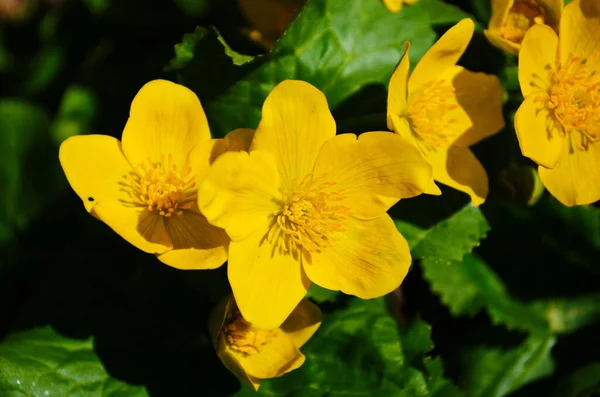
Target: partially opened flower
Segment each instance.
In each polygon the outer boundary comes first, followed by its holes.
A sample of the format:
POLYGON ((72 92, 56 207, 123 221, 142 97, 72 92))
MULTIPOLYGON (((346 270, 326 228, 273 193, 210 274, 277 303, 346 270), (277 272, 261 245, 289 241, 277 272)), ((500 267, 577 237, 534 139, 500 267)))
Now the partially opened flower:
POLYGON ((394 13, 397 13, 401 11, 405 3, 406 4, 411 5, 417 2, 419 0, 383 0, 384 5, 388 8, 388 10, 394 13))
MULTIPOLYGON (((409 43, 405 43, 405 52, 390 81, 388 97, 387 122, 389 128, 414 143, 432 166, 435 180, 470 195, 474 206, 478 206, 485 201, 488 191, 488 180, 486 171, 468 147, 499 131, 505 126, 502 111, 502 88, 497 77, 482 73, 475 73, 456 65, 471 39, 475 24, 469 19, 463 19, 443 35, 428 51, 410 74, 409 43)), ((432 194, 441 193, 433 182, 425 192, 432 194)))
POLYGON ((258 390, 261 380, 278 377, 300 367, 305 362, 305 356, 298 350, 314 335, 321 323, 321 313, 318 307, 306 299, 301 301, 281 326, 273 329, 264 329, 254 326, 243 318, 233 297, 229 297, 216 306, 209 319, 209 328, 217 354, 225 366, 241 380, 258 390))
POLYGON ((557 31, 563 6, 563 0, 492 0, 492 15, 489 22, 488 29, 483 32, 491 44, 503 50, 513 54, 518 55, 524 37, 527 31, 533 26, 539 24, 545 24, 557 31))
MULTIPOLYGON (((207 119, 196 95, 186 87, 162 80, 148 82, 138 93, 131 104, 130 115, 122 135, 122 141, 107 135, 72 136, 61 144, 59 158, 70 185, 82 200, 88 212, 104 222, 131 244, 146 252, 156 254, 162 262, 180 269, 208 269, 220 266, 227 258, 228 237, 223 230, 209 224, 197 207, 197 177, 208 170, 212 148, 225 148, 218 140, 211 140, 207 119)), ((240 142, 249 141, 242 132, 235 132, 226 141, 241 137, 240 142)))
POLYGON ((431 181, 431 168, 416 148, 402 138, 387 132, 370 132, 357 136, 353 134, 336 135, 336 126, 323 94, 310 84, 300 81, 284 81, 274 88, 264 102, 261 120, 248 152, 226 152, 214 162, 199 190, 199 206, 210 222, 225 229, 232 240, 229 251, 228 277, 240 311, 248 321, 265 328, 274 328, 280 325, 304 296, 312 282, 328 289, 337 290, 363 298, 373 298, 386 294, 398 287, 405 276, 411 261, 408 245, 386 212, 397 200, 420 194, 431 181))
POLYGON ((600 199, 600 121, 600 2, 593 0, 574 0, 565 7, 561 20, 560 37, 551 29, 545 26, 534 26, 525 36, 519 60, 519 80, 522 93, 525 99, 515 115, 515 127, 522 153, 537 163, 540 177, 547 190, 563 204, 570 206, 592 203, 600 199))

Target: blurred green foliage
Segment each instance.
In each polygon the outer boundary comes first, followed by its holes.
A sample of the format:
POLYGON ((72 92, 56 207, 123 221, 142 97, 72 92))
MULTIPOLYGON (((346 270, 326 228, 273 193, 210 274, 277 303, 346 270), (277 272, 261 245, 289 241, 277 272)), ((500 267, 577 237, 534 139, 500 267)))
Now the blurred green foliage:
POLYGON ((596 206, 565 208, 541 189, 531 163, 521 156, 511 122, 520 101, 515 59, 490 46, 480 32, 491 15, 487 0, 422 0, 398 14, 390 14, 378 0, 309 0, 274 48, 267 52, 240 33, 244 22, 234 1, 76 0, 39 5, 24 21, 3 21, 0 32, 0 297, 3 303, 0 326, 0 396, 267 396, 518 396, 591 397, 600 393, 600 212, 596 206), (153 257, 136 250, 87 213, 61 173, 57 155, 60 142, 75 134, 98 133, 120 137, 133 96, 145 82, 159 77, 177 81, 193 89, 201 99, 215 137, 237 127, 256 127, 264 97, 283 79, 305 79, 325 92, 341 133, 385 129, 386 85, 401 54, 404 40, 410 40, 413 66, 444 30, 463 17, 475 18, 479 30, 460 63, 472 70, 498 74, 505 89, 506 129, 474 147, 490 178, 490 196, 480 210, 468 205, 466 195, 444 188, 441 197, 425 196, 403 201, 389 211, 410 245, 415 262, 401 289, 386 297, 366 302, 314 286, 308 294, 324 311, 323 325, 302 350, 308 358, 304 366, 281 378, 264 382, 258 394, 240 384, 220 363, 212 347, 205 322, 213 304, 229 292, 225 267, 212 271, 179 271, 163 265, 153 257))

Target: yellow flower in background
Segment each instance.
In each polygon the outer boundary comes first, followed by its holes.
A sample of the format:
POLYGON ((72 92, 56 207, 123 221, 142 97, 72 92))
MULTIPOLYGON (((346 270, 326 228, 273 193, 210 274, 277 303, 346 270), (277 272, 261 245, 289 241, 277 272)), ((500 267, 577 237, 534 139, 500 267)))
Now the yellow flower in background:
MULTIPOLYGON (((473 34, 475 24, 469 19, 463 19, 443 35, 428 51, 410 74, 409 43, 405 43, 405 52, 390 81, 388 97, 387 122, 389 128, 415 144, 432 166, 434 180, 469 194, 475 207, 484 202, 488 192, 488 180, 486 171, 468 147, 499 131, 505 126, 502 111, 502 88, 496 76, 468 71, 456 63, 465 50, 473 34)), ((433 182, 425 192, 430 194, 440 194, 439 188, 433 182)))
POLYGON ((523 155, 532 159, 539 165, 538 170, 541 180, 551 194, 564 204, 570 206, 592 203, 600 199, 600 109, 600 2, 593 0, 574 0, 565 7, 560 24, 560 38, 548 26, 534 26, 525 36, 519 59, 519 82, 524 99, 515 116, 515 127, 523 155))
POLYGON ((214 162, 199 190, 199 207, 211 223, 226 230, 232 241, 229 248, 228 277, 240 311, 248 321, 265 328, 277 328, 305 295, 312 281, 325 288, 365 298, 382 296, 397 288, 407 273, 411 260, 408 245, 386 212, 397 200, 421 194, 431 180, 431 168, 416 148, 402 138, 388 132, 367 132, 357 137, 353 134, 336 135, 336 126, 325 97, 319 90, 306 82, 288 80, 277 85, 265 100, 262 110, 262 118, 254 136, 249 152, 226 152, 214 162))
POLYGON ((397 13, 401 11, 404 5, 404 4, 411 5, 417 2, 419 0, 383 0, 384 5, 388 8, 388 10, 394 13, 397 13))
POLYGON ((226 140, 211 140, 207 119, 196 95, 186 87, 164 80, 148 82, 138 93, 131 104, 130 115, 122 135, 122 142, 110 136, 102 135, 73 136, 60 145, 59 158, 70 185, 82 200, 88 212, 105 223, 130 243, 146 252, 156 254, 161 261, 173 267, 184 269, 209 269, 218 267, 226 261, 229 240, 225 232, 209 224, 197 207, 197 176, 206 172, 212 159, 210 151, 214 149, 224 150, 231 145, 222 142, 239 141, 242 147, 244 139, 249 143, 244 131, 235 131, 226 140))
POLYGON ((563 0, 492 0, 492 15, 489 22, 488 29, 483 32, 491 44, 503 50, 513 54, 518 55, 524 37, 527 31, 533 26, 539 24, 546 24, 558 32, 558 27, 561 13, 563 8, 563 0))
POLYGON ((258 328, 245 320, 238 309, 234 299, 230 297, 221 302, 212 312, 209 319, 209 330, 218 356, 226 367, 240 379, 258 390, 261 380, 278 377, 300 367, 305 362, 305 356, 298 350, 314 335, 321 323, 321 313, 318 307, 306 299, 302 300, 280 327, 269 329, 258 328))

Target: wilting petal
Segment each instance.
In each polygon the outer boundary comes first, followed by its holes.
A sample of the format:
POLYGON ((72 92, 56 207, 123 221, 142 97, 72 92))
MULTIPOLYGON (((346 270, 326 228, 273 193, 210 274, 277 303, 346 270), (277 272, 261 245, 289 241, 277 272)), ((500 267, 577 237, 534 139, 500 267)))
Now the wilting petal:
POLYGON ((213 269, 219 267, 227 260, 227 251, 230 240, 224 230, 211 225, 196 207, 185 211, 180 216, 174 215, 165 220, 165 225, 173 243, 173 249, 157 257, 160 261, 173 267, 181 269, 213 269))
POLYGON ((312 171, 318 154, 324 142, 336 134, 336 126, 323 93, 313 86, 306 82, 293 80, 286 80, 276 86, 267 97, 262 107, 262 118, 256 131, 251 147, 251 151, 257 150, 266 151, 273 155, 280 175, 282 186, 287 189, 294 178, 302 178, 312 171))
POLYGON ((432 76, 437 76, 443 73, 449 68, 455 65, 466 49, 470 41, 474 31, 474 22, 470 19, 463 19, 447 31, 427 52, 416 66, 410 78, 408 87, 409 95, 426 83, 432 80, 432 76))
POLYGON ((545 25, 535 25, 528 30, 524 38, 519 56, 518 74, 521 91, 524 97, 528 97, 532 92, 549 89, 549 72, 554 69, 558 47, 558 36, 551 28, 545 25))
POLYGON ((153 162, 170 161, 179 171, 183 169, 191 149, 202 141, 211 140, 208 123, 201 105, 196 95, 190 90, 183 86, 164 80, 154 80, 144 85, 132 101, 129 118, 122 135, 123 149, 126 157, 134 167, 145 162, 149 159, 153 162))
POLYGON ((399 63, 393 73, 388 87, 387 110, 387 125, 390 130, 400 133, 396 131, 393 118, 398 118, 400 115, 405 113, 407 104, 407 90, 410 67, 409 53, 410 47, 410 42, 404 42, 404 53, 399 63))
POLYGON ((278 211, 277 200, 282 199, 279 190, 279 176, 275 167, 274 157, 269 152, 255 151, 250 153, 239 151, 237 152, 227 152, 219 157, 213 164, 204 180, 199 186, 198 197, 198 204, 201 211, 211 224, 224 229, 233 241, 237 241, 245 238, 257 229, 263 229, 267 227, 270 216, 278 211))
POLYGON ((301 347, 312 337, 319 327, 322 321, 321 309, 307 299, 303 299, 281 326, 282 329, 292 341, 297 348, 301 347))
POLYGON ((312 263, 303 265, 306 273, 311 280, 322 287, 333 290, 337 290, 366 299, 382 296, 398 288, 408 271, 411 261, 409 247, 405 239, 398 231, 389 215, 385 214, 380 217, 366 221, 353 218, 348 219, 347 231, 340 234, 338 239, 334 240, 331 246, 318 253, 313 254, 312 263))
MULTIPOLYGON (((600 144, 596 143, 590 144, 587 150, 580 150, 574 147, 570 141, 565 139, 559 161, 551 170, 539 166, 538 172, 543 183, 549 192, 559 201, 565 205, 570 206, 590 204, 600 200, 600 144)), ((575 135, 570 139, 579 139, 579 136, 575 135)))
POLYGON ((570 55, 588 57, 600 50, 600 3, 596 0, 574 0, 565 6, 560 22, 560 53, 561 63, 565 63, 570 55))
POLYGON ((563 150, 564 141, 564 137, 559 125, 553 119, 549 111, 544 104, 536 98, 535 93, 523 101, 516 113, 515 118, 515 128, 522 154, 530 158, 538 164, 547 168, 553 168, 559 160, 560 155, 563 150))
POLYGON ((489 74, 471 72, 459 66, 454 66, 449 69, 444 78, 450 80, 455 90, 455 102, 458 107, 453 113, 455 127, 462 131, 453 145, 468 147, 500 131, 505 126, 502 105, 503 89, 497 77, 489 74))
POLYGON ((473 154, 470 149, 452 146, 447 150, 430 151, 426 156, 433 168, 434 179, 439 182, 466 193, 470 195, 473 205, 476 207, 484 202, 488 193, 488 180, 487 175, 483 167, 477 158, 473 154))
POLYGON ((113 137, 102 135, 73 136, 60 144, 59 159, 66 176, 72 188, 82 200, 87 210, 104 222, 131 244, 146 252, 153 253, 161 253, 171 248, 171 242, 162 221, 143 207, 134 205, 128 193, 126 176, 133 170, 125 158, 121 149, 121 143, 113 137))
POLYGON ((314 170, 314 176, 326 175, 325 180, 337 182, 331 189, 336 191, 343 188, 344 204, 350 207, 354 216, 366 219, 370 219, 383 215, 398 199, 413 197, 422 193, 432 179, 431 167, 417 148, 396 134, 385 132, 366 132, 357 137, 353 134, 338 135, 325 143, 318 157, 314 170), (395 199, 393 201, 382 199, 382 197, 395 199))
POLYGON ((311 283, 306 276, 302 268, 300 259, 289 253, 285 253, 265 240, 267 230, 255 234, 243 240, 231 243, 229 252, 228 273, 229 280, 238 306, 245 319, 259 327, 269 329, 279 327, 290 314, 306 294, 311 283))

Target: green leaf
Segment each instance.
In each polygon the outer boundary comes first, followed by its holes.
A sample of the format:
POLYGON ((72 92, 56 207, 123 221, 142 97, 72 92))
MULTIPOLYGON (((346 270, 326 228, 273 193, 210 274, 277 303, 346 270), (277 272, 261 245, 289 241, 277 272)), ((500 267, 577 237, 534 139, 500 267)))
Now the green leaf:
POLYGON ((571 298, 557 298, 539 301, 532 304, 532 308, 547 320, 551 331, 558 334, 563 333, 570 333, 576 331, 600 320, 600 293, 593 293, 585 295, 571 298))
POLYGON ((600 362, 594 362, 578 369, 561 380, 559 385, 556 390, 555 397, 592 397, 600 394, 600 362))
POLYGON ((319 286, 317 284, 313 283, 310 288, 307 294, 307 298, 311 298, 313 300, 318 303, 328 302, 332 302, 336 300, 340 293, 340 291, 329 290, 319 286))
POLYGON ((91 123, 97 111, 96 97, 91 90, 83 86, 73 85, 68 88, 64 94, 55 120, 51 128, 51 132, 54 142, 58 145, 70 136, 82 134, 90 132, 91 123))
POLYGON ((549 375, 554 371, 554 363, 550 354, 552 348, 555 343, 555 338, 550 336, 542 338, 530 337, 519 346, 508 350, 486 347, 478 347, 467 350, 463 354, 460 365, 463 375, 460 380, 459 385, 466 390, 469 396, 484 397, 502 397, 533 381, 549 375))
MULTIPOLYGON (((253 62, 255 68, 234 84, 207 107, 208 118, 217 135, 222 135, 235 128, 245 127, 252 128, 258 124, 263 101, 276 84, 287 79, 295 79, 307 81, 323 91, 327 98, 330 108, 336 108, 366 86, 377 85, 386 90, 391 75, 403 52, 403 42, 411 41, 411 60, 414 64, 434 42, 436 35, 433 29, 431 17, 443 3, 437 0, 422 0, 397 14, 390 13, 380 1, 366 0, 309 0, 270 53, 253 62)), ((184 79, 184 83, 201 95, 204 88, 184 79)), ((465 15, 457 12, 443 18, 446 24, 465 15)), ((205 56, 196 52, 196 57, 205 56)))
POLYGON ((116 397, 127 396, 140 397, 148 395, 143 387, 130 385, 110 377, 93 351, 92 340, 77 340, 66 338, 56 333, 49 326, 31 330, 12 335, 0 344, 0 394, 4 397, 38 396, 42 397, 50 395, 88 397, 116 397))
POLYGON ((424 396, 457 397, 462 395, 456 387, 453 394, 442 394, 442 390, 452 390, 452 384, 443 378, 443 369, 438 359, 433 365, 424 355, 434 346, 429 338, 430 327, 421 320, 416 319, 399 332, 397 323, 388 313, 383 299, 365 300, 353 299, 347 308, 324 316, 323 323, 313 338, 301 349, 306 356, 306 362, 298 369, 280 378, 264 381, 257 394, 246 387, 235 396, 239 397, 256 395, 300 397, 311 396, 341 397, 350 395, 358 397, 377 397, 400 396, 413 397, 424 396), (427 364, 419 363, 423 358, 427 364))

